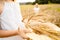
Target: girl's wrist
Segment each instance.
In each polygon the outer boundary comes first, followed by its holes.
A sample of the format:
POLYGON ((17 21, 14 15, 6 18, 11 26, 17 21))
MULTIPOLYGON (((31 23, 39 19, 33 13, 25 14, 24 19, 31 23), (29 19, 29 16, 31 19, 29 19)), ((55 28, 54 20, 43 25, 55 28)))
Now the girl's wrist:
POLYGON ((15 34, 18 35, 19 34, 18 30, 15 30, 15 34))

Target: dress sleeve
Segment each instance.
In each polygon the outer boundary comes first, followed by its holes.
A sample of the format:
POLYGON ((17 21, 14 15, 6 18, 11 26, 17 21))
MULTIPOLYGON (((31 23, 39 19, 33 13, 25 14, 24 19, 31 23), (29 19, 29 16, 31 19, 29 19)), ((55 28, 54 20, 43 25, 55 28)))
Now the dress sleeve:
POLYGON ((17 14, 16 12, 17 22, 21 29, 24 29, 25 28, 25 24, 22 22, 22 18, 21 11, 19 3, 16 4, 16 9, 15 7, 17 14))
POLYGON ((22 18, 21 11, 19 3, 16 3, 15 8, 17 17, 19 21, 17 22, 22 21, 22 18))

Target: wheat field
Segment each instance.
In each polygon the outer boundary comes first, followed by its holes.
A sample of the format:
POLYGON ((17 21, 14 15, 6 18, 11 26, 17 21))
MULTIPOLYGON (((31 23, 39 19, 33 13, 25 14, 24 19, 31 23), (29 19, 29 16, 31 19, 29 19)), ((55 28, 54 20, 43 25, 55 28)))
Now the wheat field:
MULTIPOLYGON (((34 33, 41 35, 42 34, 48 35, 48 37, 52 38, 52 40, 60 40, 60 29, 56 27, 60 27, 60 4, 47 4, 47 5, 39 5, 40 10, 39 12, 38 15, 35 15, 33 9, 34 8, 34 5, 21 5, 21 12, 22 12, 22 16, 23 16, 23 22, 27 21, 25 24, 26 24, 26 27, 29 27, 34 30, 33 31, 34 33), (54 29, 55 27, 56 29, 54 29), (28 20, 28 21, 27 20, 28 20), (51 27, 51 28, 50 27, 51 27), (56 31, 57 30, 57 31, 56 31)), ((31 34, 30 34, 31 35, 31 34)), ((30 40, 30 39, 29 39, 30 40)))
MULTIPOLYGON (((45 5, 39 5, 40 11, 41 12, 37 15, 44 15, 44 16, 45 17, 43 18, 45 21, 49 21, 59 26, 60 26, 60 4, 49 4, 45 5)), ((26 19, 28 16, 29 18, 33 15, 34 15, 33 9, 34 5, 21 5, 21 10, 23 18, 24 19, 26 19)), ((38 17, 44 17, 43 16, 36 16, 38 17)), ((37 19, 39 18, 35 18, 37 19)), ((42 19, 42 18, 41 18, 41 19, 42 19)))

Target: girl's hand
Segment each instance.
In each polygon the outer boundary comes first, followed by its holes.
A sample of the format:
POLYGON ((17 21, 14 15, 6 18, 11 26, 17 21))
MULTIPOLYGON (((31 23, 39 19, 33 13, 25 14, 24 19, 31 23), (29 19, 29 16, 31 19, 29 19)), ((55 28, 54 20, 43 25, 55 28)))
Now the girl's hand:
POLYGON ((26 33, 30 33, 34 31, 30 28, 25 28, 27 29, 23 29, 23 31, 26 33))
POLYGON ((25 31, 19 28, 18 29, 18 34, 24 39, 28 39, 28 38, 25 32, 23 32, 25 31))

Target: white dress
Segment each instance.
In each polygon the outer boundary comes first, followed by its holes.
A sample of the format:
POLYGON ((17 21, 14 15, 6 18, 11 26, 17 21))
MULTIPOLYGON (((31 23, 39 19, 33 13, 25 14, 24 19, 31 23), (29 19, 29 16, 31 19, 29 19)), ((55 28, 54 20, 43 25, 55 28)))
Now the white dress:
POLYGON ((34 7, 34 9, 33 9, 35 14, 38 14, 40 9, 38 8, 40 7, 36 8, 38 7, 34 7))
MULTIPOLYGON (((22 30, 25 26, 23 22, 22 24, 22 19, 21 12, 19 8, 20 8, 18 3, 10 2, 12 3, 6 2, 5 3, 2 14, 0 15, 1 17, 0 16, 1 22, 2 31, 3 30, 18 30, 18 24, 20 24, 20 28, 22 28, 22 30)), ((0 38, 0 40, 22 40, 22 38, 21 37, 17 35, 18 36, 14 36, 5 38, 0 38)))

